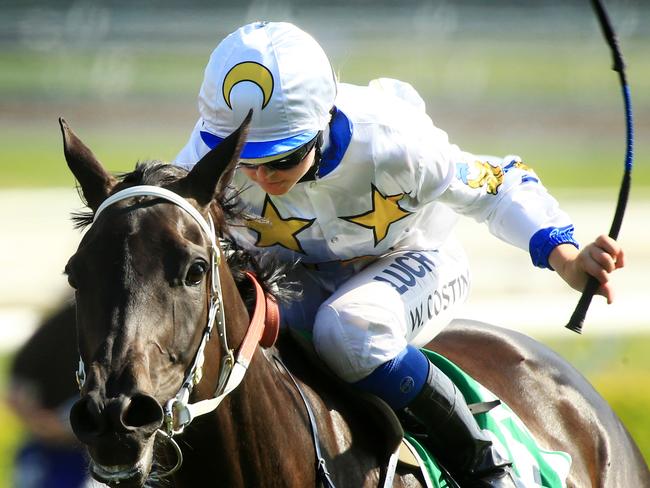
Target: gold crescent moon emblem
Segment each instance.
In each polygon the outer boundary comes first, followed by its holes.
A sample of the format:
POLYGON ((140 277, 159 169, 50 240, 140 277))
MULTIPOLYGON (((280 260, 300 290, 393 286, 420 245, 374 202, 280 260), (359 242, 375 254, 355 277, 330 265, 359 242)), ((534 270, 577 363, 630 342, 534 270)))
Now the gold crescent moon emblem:
POLYGON ((231 92, 234 86, 240 82, 247 81, 254 83, 260 88, 263 94, 263 100, 262 109, 264 109, 269 102, 273 91, 274 81, 272 74, 266 66, 256 62, 249 61, 239 63, 231 68, 224 78, 222 89, 224 99, 229 108, 232 110, 230 98, 231 92))

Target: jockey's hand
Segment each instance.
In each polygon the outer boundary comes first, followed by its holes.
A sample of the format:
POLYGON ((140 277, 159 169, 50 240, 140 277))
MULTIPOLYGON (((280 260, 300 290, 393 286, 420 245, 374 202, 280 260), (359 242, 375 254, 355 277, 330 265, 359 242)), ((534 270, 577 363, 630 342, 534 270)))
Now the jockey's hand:
POLYGON ((612 285, 609 281, 611 272, 624 266, 624 252, 620 245, 614 240, 606 235, 600 235, 591 243, 580 250, 569 244, 563 244, 556 247, 549 256, 549 263, 564 280, 573 288, 582 292, 588 280, 589 275, 594 276, 601 285, 595 293, 606 297, 608 305, 612 303, 614 298, 614 291, 612 285))

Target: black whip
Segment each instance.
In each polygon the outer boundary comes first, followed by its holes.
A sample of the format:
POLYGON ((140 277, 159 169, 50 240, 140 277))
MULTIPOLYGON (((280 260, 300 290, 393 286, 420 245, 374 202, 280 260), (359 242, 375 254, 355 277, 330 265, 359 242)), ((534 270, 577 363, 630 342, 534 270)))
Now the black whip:
MULTIPOLYGON (((607 13, 601 0, 592 0, 592 6, 597 16, 604 36, 612 52, 613 62, 612 69, 618 73, 623 96, 626 122, 626 142, 625 167, 620 189, 615 213, 609 233, 610 238, 617 239, 625 212, 631 184, 631 174, 633 163, 633 153, 634 133, 630 91, 625 74, 625 66, 616 35, 613 29, 607 13)), ((566 327, 577 333, 581 333, 586 314, 593 297, 600 285, 597 279, 592 276, 588 280, 581 297, 566 327)))

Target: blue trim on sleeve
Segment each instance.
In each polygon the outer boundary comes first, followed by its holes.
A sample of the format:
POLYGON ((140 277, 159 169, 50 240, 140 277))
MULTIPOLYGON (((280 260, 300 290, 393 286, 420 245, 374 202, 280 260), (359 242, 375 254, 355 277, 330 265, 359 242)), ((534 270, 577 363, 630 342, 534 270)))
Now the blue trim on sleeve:
POLYGON ((353 125, 346 115, 338 108, 334 106, 334 113, 330 122, 329 145, 322 155, 318 173, 318 177, 324 177, 335 169, 341 161, 351 141, 353 130, 353 125))
POLYGON ((529 242, 529 250, 532 262, 537 267, 553 270, 548 261, 550 255, 554 248, 561 244, 571 244, 578 248, 580 244, 573 238, 574 227, 572 224, 564 227, 550 227, 537 231, 531 238, 529 242))

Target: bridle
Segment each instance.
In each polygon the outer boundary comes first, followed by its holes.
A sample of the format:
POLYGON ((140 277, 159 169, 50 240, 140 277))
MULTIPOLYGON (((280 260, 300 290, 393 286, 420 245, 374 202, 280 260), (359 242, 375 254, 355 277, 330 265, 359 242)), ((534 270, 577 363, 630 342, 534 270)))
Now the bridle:
MULTIPOLYGON (((182 466, 183 454, 173 437, 183 432, 195 417, 214 411, 227 396, 239 386, 245 375, 258 345, 267 348, 275 344, 279 331, 279 308, 274 298, 265 293, 253 273, 245 272, 254 287, 256 296, 255 308, 245 336, 237 350, 229 348, 225 326, 226 322, 219 269, 223 257, 218 243, 213 221, 209 213, 207 221, 186 199, 171 191, 160 187, 146 185, 139 185, 122 190, 107 198, 99 207, 93 216, 93 224, 106 208, 122 200, 137 197, 155 197, 174 203, 189 214, 199 225, 210 242, 211 280, 209 290, 209 306, 207 323, 192 365, 177 394, 166 402, 164 409, 164 430, 158 429, 156 433, 162 435, 172 446, 178 458, 175 466, 157 477, 166 479, 182 466), (221 368, 214 397, 194 403, 188 403, 194 387, 201 381, 206 347, 216 323, 223 354, 221 368)), ((275 361, 290 379, 298 392, 306 408, 309 418, 316 458, 317 478, 328 488, 335 488, 319 445, 318 429, 312 408, 301 388, 279 357, 274 356, 275 361)), ((80 356, 77 377, 80 390, 85 380, 84 363, 80 356)))
MULTIPOLYGON (((226 331, 226 319, 223 304, 219 266, 223 258, 211 216, 206 220, 199 211, 184 198, 170 190, 155 186, 139 185, 122 190, 109 197, 102 203, 94 214, 93 224, 106 208, 120 201, 136 197, 150 197, 159 198, 173 203, 190 215, 199 225, 210 242, 210 275, 208 319, 192 365, 177 394, 166 403, 164 409, 164 430, 158 431, 170 439, 175 435, 183 432, 195 417, 214 411, 228 394, 237 388, 243 379, 258 344, 267 347, 272 346, 277 338, 279 322, 278 308, 273 298, 265 294, 255 276, 251 272, 246 273, 256 289, 256 305, 248 330, 237 351, 229 347, 226 331), (206 347, 216 323, 223 354, 219 379, 214 397, 194 403, 189 402, 193 388, 201 381, 206 347)), ((81 390, 86 378, 84 364, 80 356, 77 379, 81 390)), ((182 457, 175 468, 168 475, 180 466, 182 457)), ((175 446, 178 455, 180 450, 175 446)))

